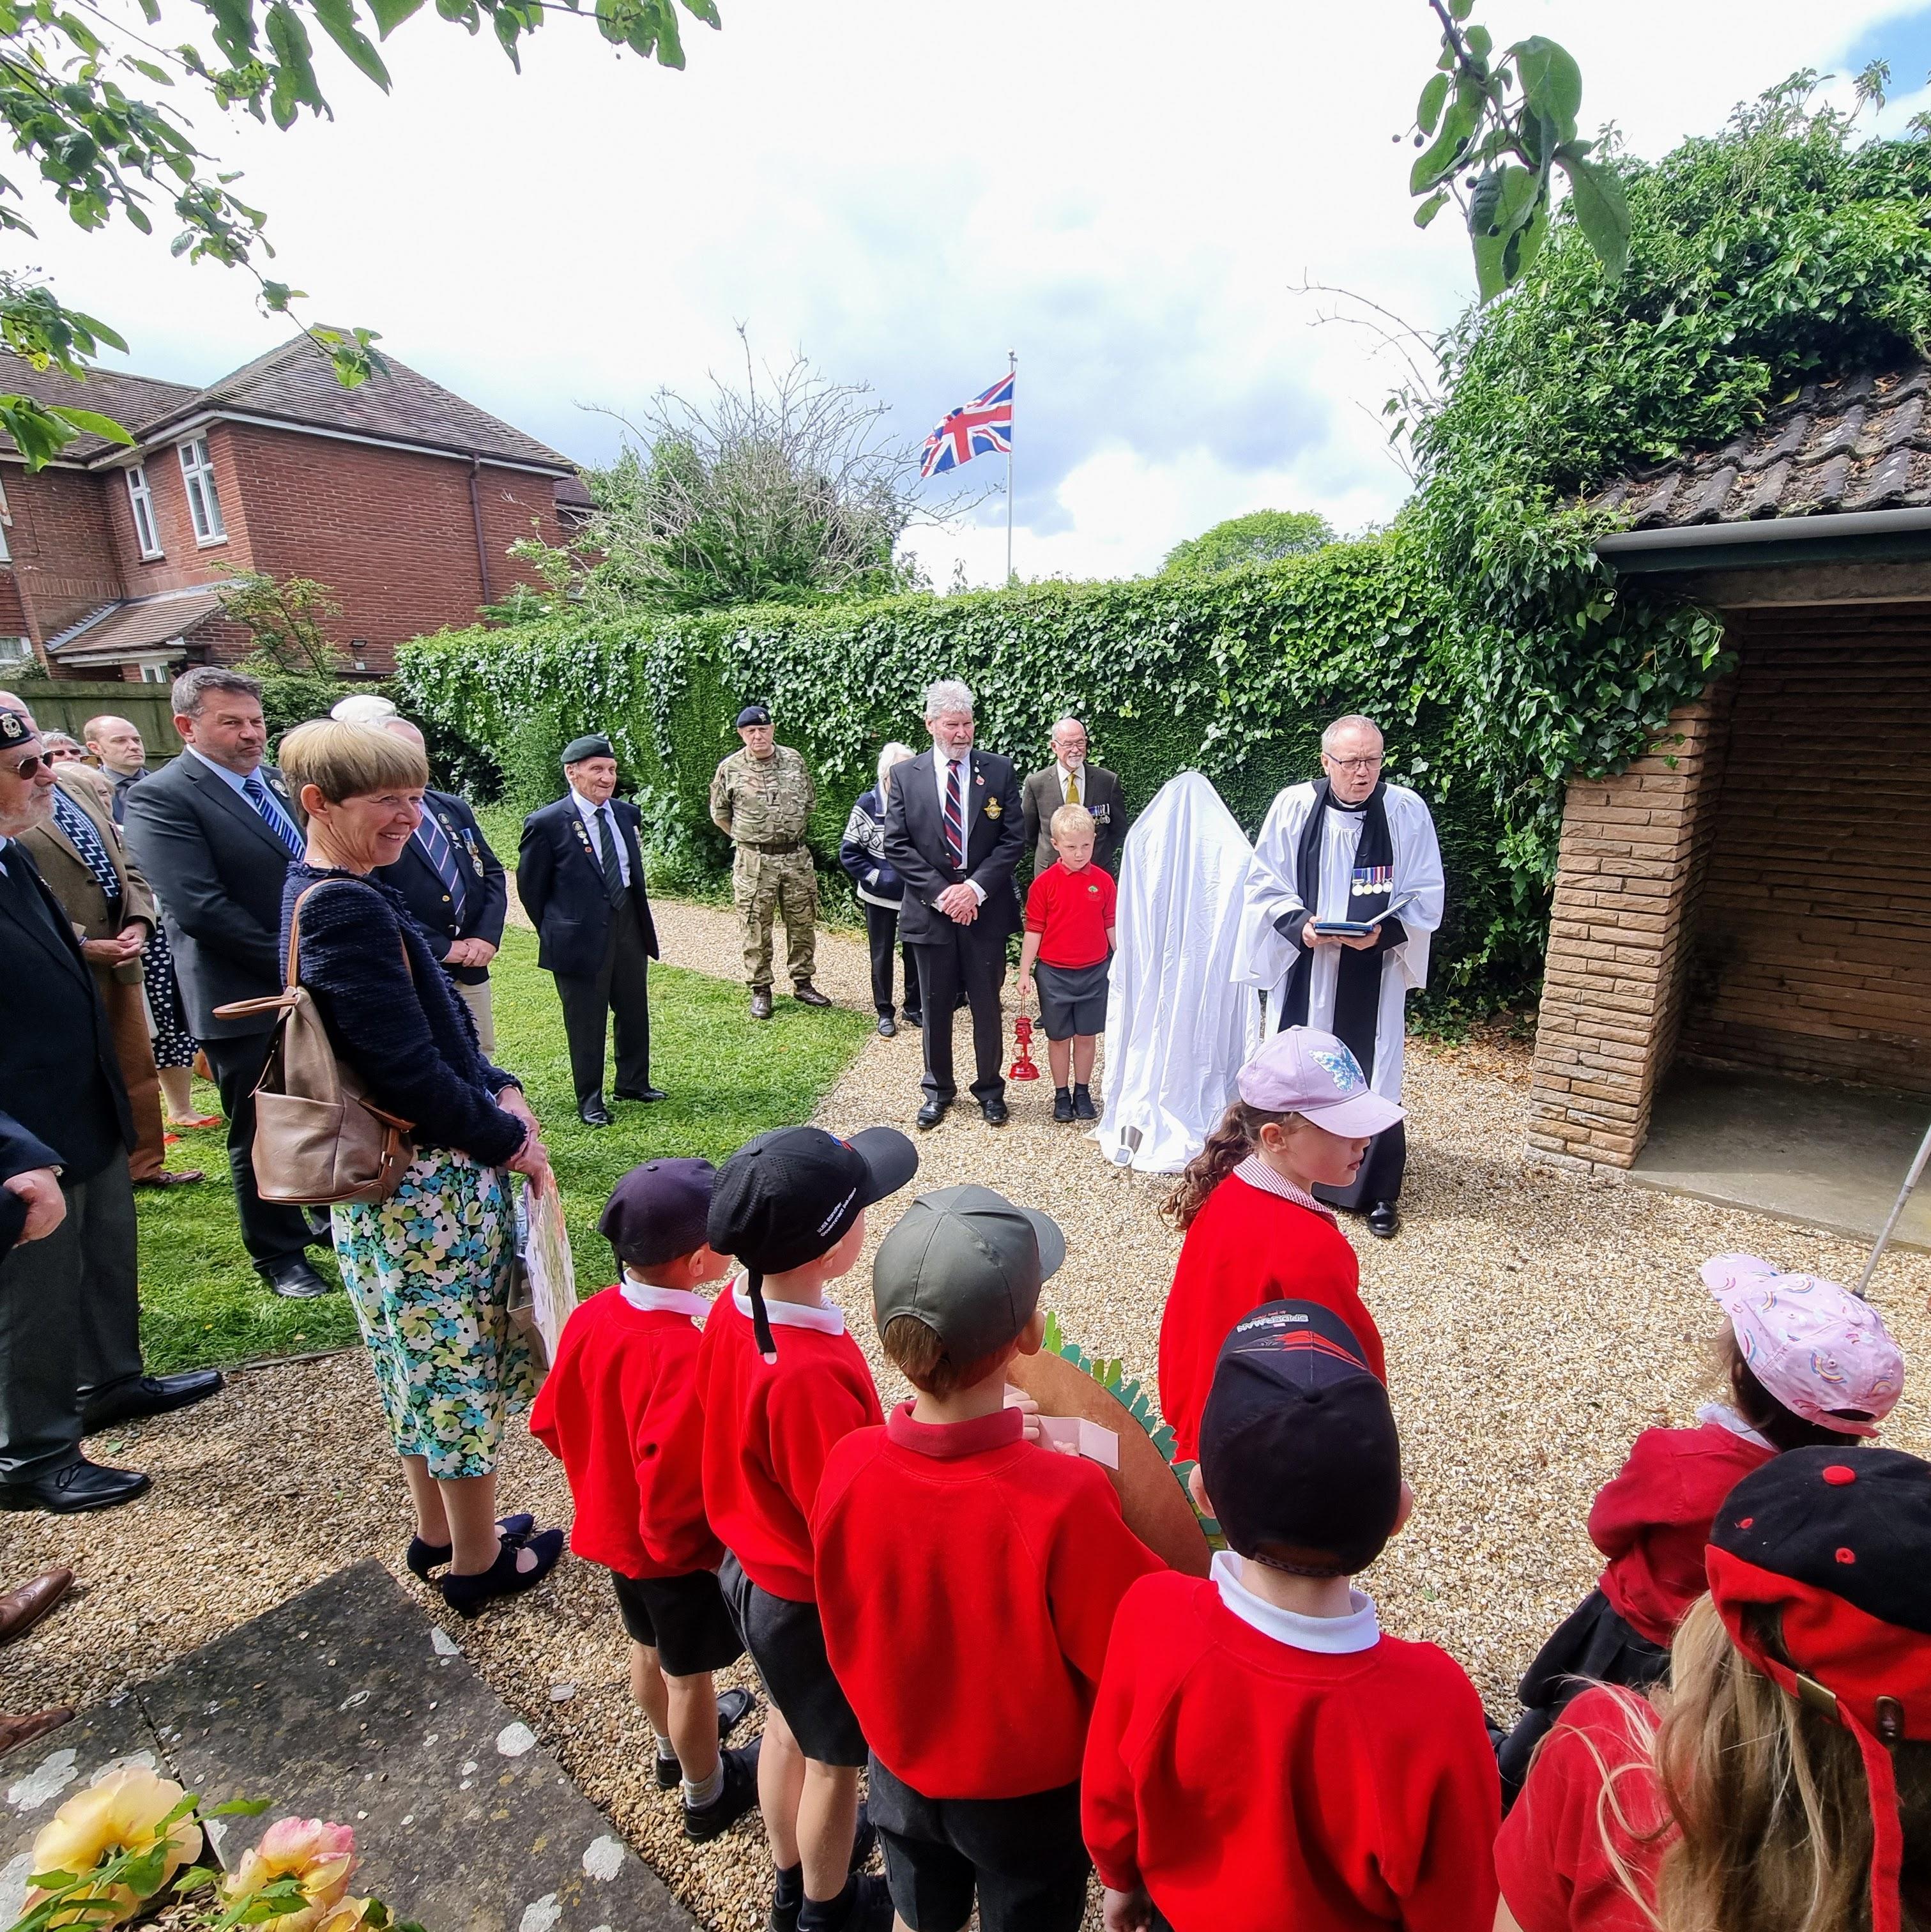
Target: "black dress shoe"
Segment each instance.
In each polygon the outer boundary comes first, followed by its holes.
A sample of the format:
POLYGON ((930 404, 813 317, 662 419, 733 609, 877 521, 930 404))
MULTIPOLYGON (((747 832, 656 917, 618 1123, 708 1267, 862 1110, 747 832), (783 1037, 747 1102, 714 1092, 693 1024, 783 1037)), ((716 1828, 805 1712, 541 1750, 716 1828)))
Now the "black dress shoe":
POLYGON ((902 1017, 905 1024, 915 1029, 922 1028, 922 1014, 908 1009, 903 1011, 902 1017))
POLYGON ((148 1491, 152 1479, 145 1474, 110 1468, 79 1459, 37 1478, 0 1484, 0 1509, 41 1511, 59 1515, 105 1509, 131 1501, 148 1491))
POLYGON ((1007 1105, 1003 1098, 993 1097, 982 1100, 979 1104, 983 1117, 987 1124, 997 1128, 1007 1124, 1009 1117, 1007 1105))
POLYGON ((898 1028, 893 1016, 888 1015, 879 1018, 877 1023, 876 1031, 881 1037, 891 1038, 896 1036, 898 1028))
POLYGON ((830 1007, 834 1003, 829 998, 817 990, 809 980, 794 983, 793 998, 798 1002, 814 1007, 830 1007))
POLYGON ((614 1119, 601 1096, 579 1103, 577 1111, 580 1120, 585 1125, 595 1128, 606 1127, 614 1124, 614 1119))
POLYGON ((690 1842, 702 1844, 723 1834, 741 1817, 755 1810, 758 1804, 757 1767, 762 1740, 760 1736, 745 1748, 722 1751, 719 1762, 724 1777, 718 1794, 710 1804, 700 1808, 685 1806, 682 1835, 690 1842))
POLYGON ((619 1087, 613 1089, 613 1098, 626 1102, 649 1102, 662 1100, 667 1097, 664 1092, 650 1084, 633 1090, 619 1087))
POLYGON ((160 1376, 143 1376, 111 1390, 82 1409, 82 1430, 89 1436, 118 1423, 157 1415, 189 1406, 212 1396, 223 1387, 223 1376, 216 1370, 199 1370, 160 1376))
POLYGON ((262 1266, 259 1270, 276 1296, 293 1299, 314 1298, 334 1292, 334 1286, 322 1277, 304 1256, 298 1255, 262 1266))
POLYGON ((1395 1202, 1381 1200, 1372 1204, 1366 1217, 1367 1228, 1371 1234, 1381 1239, 1392 1239, 1397 1234, 1400 1225, 1400 1216, 1395 1202))
POLYGON ((916 1125, 922 1131, 936 1128, 943 1119, 952 1103, 949 1100, 928 1099, 920 1108, 916 1116, 916 1125))

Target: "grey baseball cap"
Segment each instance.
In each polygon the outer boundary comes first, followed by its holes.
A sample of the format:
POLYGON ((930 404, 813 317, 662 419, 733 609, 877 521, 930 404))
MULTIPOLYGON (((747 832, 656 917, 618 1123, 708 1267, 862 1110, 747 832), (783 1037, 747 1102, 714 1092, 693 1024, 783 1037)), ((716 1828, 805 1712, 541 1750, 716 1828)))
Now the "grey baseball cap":
POLYGON ((1066 1245, 1058 1226, 1042 1213, 1017 1206, 989 1187, 965 1184, 934 1190, 917 1197, 881 1244, 872 1270, 875 1316, 880 1333, 898 1316, 913 1315, 933 1329, 955 1361, 975 1360, 1003 1348, 1018 1336, 1036 1310, 1042 1286, 1063 1263, 1066 1245))

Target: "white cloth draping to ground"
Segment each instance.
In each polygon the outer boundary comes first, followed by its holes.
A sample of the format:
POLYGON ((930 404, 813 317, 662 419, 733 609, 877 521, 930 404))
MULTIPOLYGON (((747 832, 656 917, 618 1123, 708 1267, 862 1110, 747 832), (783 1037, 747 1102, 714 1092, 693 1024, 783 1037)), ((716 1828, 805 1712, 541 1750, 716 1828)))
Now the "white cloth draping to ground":
POLYGON ((1111 969, 1106 1018, 1105 1110, 1095 1136, 1108 1159, 1148 1172, 1176 1172, 1198 1153, 1233 1096, 1235 1074, 1259 1040, 1258 1001, 1250 991, 1232 984, 1251 847, 1232 815, 1204 775, 1188 771, 1168 782, 1135 822, 1123 846, 1117 910, 1118 947, 1111 969))

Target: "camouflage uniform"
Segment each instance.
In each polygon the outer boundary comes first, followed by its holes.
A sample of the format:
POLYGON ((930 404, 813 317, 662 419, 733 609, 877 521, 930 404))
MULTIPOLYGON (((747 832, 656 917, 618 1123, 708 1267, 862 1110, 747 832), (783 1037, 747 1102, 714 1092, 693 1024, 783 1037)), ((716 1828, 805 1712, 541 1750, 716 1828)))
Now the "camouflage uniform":
POLYGON ((772 928, 774 916, 781 917, 786 929, 788 971, 794 983, 808 984, 814 969, 817 884, 812 859, 803 842, 806 824, 817 802, 814 783, 801 754, 780 745, 769 759, 758 760, 743 748, 721 760, 712 778, 709 803, 712 820, 734 842, 733 901, 745 923, 744 957, 747 980, 754 991, 772 986, 772 928))

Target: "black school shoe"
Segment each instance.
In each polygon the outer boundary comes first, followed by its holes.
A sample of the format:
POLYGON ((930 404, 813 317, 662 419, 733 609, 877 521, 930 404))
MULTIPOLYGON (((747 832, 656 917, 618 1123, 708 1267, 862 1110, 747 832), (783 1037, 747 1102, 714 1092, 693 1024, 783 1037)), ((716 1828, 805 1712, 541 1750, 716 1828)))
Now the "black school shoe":
MULTIPOLYGON (((720 1744, 725 1743, 755 1708, 755 1698, 751 1692, 741 1688, 727 1690, 718 1695, 718 1730, 720 1744)), ((658 1786, 667 1790, 676 1787, 682 1781, 682 1768, 675 1756, 656 1756, 655 1772, 658 1786)))
POLYGON ((1071 1124, 1075 1118, 1072 1096, 1069 1089, 1061 1088, 1054 1089, 1053 1109, 1053 1119, 1056 1124, 1071 1124))
POLYGON ((687 1842, 704 1844, 719 1837, 758 1804, 757 1769, 762 1741, 760 1736, 744 1748, 724 1750, 720 1759, 724 1781, 718 1796, 707 1806, 684 1808, 682 1833, 687 1842))
MULTIPOLYGON (((862 1874, 877 1846, 877 1830, 869 1818, 868 1800, 861 1798, 852 1854, 847 1871, 854 1876, 862 1874)), ((796 1932, 802 1907, 802 1888, 795 1900, 775 1898, 767 1923, 767 1932, 796 1932)), ((874 1877, 859 1880, 861 1886, 868 1883, 885 1893, 885 1880, 874 1877)), ((889 1927, 889 1917, 883 1922, 889 1927)))
POLYGON ((1075 1084, 1072 1090, 1072 1100, 1073 1117, 1077 1121, 1096 1121, 1099 1118, 1088 1085, 1075 1084))

